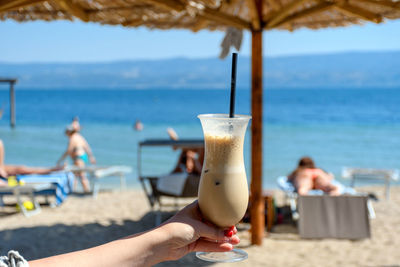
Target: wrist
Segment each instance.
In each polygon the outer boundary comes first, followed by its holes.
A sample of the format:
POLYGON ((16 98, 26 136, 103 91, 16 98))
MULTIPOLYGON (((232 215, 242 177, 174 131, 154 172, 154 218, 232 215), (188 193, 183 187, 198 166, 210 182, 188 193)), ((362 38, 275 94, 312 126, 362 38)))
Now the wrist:
POLYGON ((161 262, 168 260, 169 252, 168 236, 167 232, 163 230, 161 226, 155 229, 145 233, 140 236, 144 243, 142 244, 147 244, 146 254, 145 259, 145 266, 152 266, 161 262))
POLYGON ((171 249, 170 242, 171 236, 167 230, 165 229, 165 225, 163 225, 153 230, 152 233, 155 236, 155 240, 157 240, 157 244, 155 244, 156 253, 157 255, 158 261, 157 263, 170 260, 170 252, 171 254, 170 247, 171 249))

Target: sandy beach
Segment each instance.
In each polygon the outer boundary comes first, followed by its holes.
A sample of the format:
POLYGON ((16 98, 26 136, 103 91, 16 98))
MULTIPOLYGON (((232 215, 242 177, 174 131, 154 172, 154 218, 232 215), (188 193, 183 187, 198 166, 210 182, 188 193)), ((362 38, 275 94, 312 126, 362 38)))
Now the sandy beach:
MULTIPOLYGON (((0 217, 0 255, 4 254, 10 249, 18 250, 29 260, 91 247, 125 236, 152 228, 154 224, 154 214, 151 210, 142 191, 133 189, 123 192, 101 192, 97 198, 72 196, 61 206, 57 208, 44 207, 41 213, 27 219, 19 213, 5 215, 3 211, 0 217)), ((245 230, 238 232, 242 242, 238 245, 249 253, 249 260, 233 264, 212 264, 218 266, 392 266, 400 266, 400 254, 397 250, 400 246, 400 187, 392 187, 390 201, 385 200, 383 194, 383 187, 378 186, 360 189, 375 192, 381 200, 374 203, 377 218, 371 220, 371 226, 372 238, 358 241, 328 239, 322 240, 301 240, 295 227, 290 224, 283 224, 275 226, 272 232, 265 235, 263 246, 251 246, 249 240, 249 233, 245 230)), ((205 266, 211 264, 196 259, 194 254, 190 254, 178 261, 162 263, 156 266, 205 266)), ((276 191, 276 197, 279 201, 280 193, 276 191)))

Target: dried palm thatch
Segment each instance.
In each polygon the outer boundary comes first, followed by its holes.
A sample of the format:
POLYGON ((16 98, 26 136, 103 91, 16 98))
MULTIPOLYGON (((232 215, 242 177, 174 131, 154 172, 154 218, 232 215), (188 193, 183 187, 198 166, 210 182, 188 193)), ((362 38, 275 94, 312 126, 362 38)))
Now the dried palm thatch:
POLYGON ((0 0, 0 20, 12 19, 20 22, 36 20, 70 20, 79 19, 86 22, 92 22, 111 25, 121 25, 127 27, 135 27, 144 26, 150 28, 167 29, 174 28, 189 29, 195 32, 202 29, 215 30, 227 30, 226 35, 222 45, 221 58, 226 57, 232 45, 240 51, 242 36, 241 30, 249 30, 254 31, 276 29, 288 30, 292 31, 302 27, 314 29, 329 27, 336 27, 362 23, 368 21, 379 23, 386 19, 393 19, 400 18, 400 1, 394 0, 224 0, 108 0, 0 0), (258 6, 263 6, 259 11, 258 6))
POLYGON ((227 27, 233 27, 238 29, 261 30, 277 29, 294 30, 303 27, 314 28, 346 26, 352 24, 361 24, 366 21, 378 23, 386 19, 393 19, 400 18, 400 1, 394 0, 262 0, 262 11, 257 13, 257 8, 254 0, 118 0, 5 0, 0 0, 0 20, 12 19, 17 21, 46 20, 73 20, 77 18, 86 22, 93 22, 112 25, 122 25, 128 27, 134 27, 143 26, 160 29, 181 28, 196 31, 203 29, 216 30, 223 30, 227 27))

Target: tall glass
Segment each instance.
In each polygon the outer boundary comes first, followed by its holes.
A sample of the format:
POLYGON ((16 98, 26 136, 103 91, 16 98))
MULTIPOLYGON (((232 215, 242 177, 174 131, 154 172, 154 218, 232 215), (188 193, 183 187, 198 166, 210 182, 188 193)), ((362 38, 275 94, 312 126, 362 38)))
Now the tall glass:
MULTIPOLYGON (((205 218, 216 225, 222 228, 230 227, 238 223, 243 217, 247 209, 249 196, 248 191, 248 187, 244 163, 243 148, 246 129, 251 116, 243 115, 236 115, 230 119, 228 114, 205 114, 199 116, 203 130, 205 143, 205 157, 199 186, 198 199, 200 210, 205 218)), ((199 252, 195 255, 201 259, 214 262, 230 262, 243 260, 247 258, 247 253, 241 250, 235 249, 229 252, 199 252)))

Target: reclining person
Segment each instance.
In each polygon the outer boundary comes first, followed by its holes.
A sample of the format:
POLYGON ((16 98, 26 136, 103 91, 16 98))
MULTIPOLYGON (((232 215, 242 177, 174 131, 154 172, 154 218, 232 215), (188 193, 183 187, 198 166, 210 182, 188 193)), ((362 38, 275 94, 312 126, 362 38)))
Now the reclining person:
MULTIPOLYGON (((203 163, 204 159, 204 148, 186 148, 181 151, 178 161, 172 172, 173 173, 185 172, 189 174, 193 174, 200 175, 201 173, 203 163)), ((178 136, 175 131, 171 128, 167 128, 167 132, 169 136, 172 140, 178 140, 178 136)))
POLYGON ((304 157, 299 160, 297 168, 288 176, 288 180, 295 186, 296 190, 299 195, 306 195, 309 191, 314 189, 321 190, 326 193, 330 195, 339 195, 340 193, 339 187, 333 184, 332 181, 334 178, 334 176, 315 166, 314 161, 309 157, 304 157))
MULTIPOLYGON (((37 167, 31 167, 20 165, 9 165, 4 164, 5 155, 5 151, 4 146, 2 140, 0 140, 0 177, 5 178, 12 176, 30 174, 46 174, 63 169, 62 167, 47 168, 37 167)), ((0 180, 0 183, 6 185, 6 183, 5 182, 0 180)))

